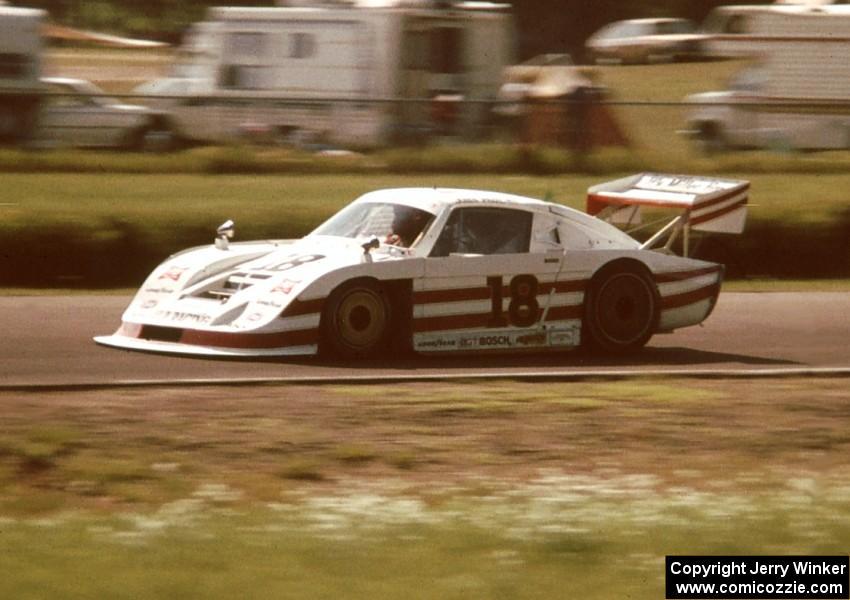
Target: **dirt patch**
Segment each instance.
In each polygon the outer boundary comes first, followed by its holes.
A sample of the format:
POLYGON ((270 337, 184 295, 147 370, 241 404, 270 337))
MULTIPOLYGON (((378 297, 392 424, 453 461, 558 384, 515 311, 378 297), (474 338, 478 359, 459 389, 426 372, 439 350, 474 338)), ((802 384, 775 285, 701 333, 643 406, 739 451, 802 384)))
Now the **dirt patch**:
POLYGON ((335 489, 352 480, 395 480, 424 493, 434 485, 488 486, 496 482, 519 483, 547 471, 605 476, 652 475, 663 487, 684 486, 700 489, 763 489, 800 474, 846 479, 850 432, 850 394, 846 379, 788 379, 723 382, 671 380, 553 384, 503 381, 488 383, 428 383, 401 385, 213 387, 0 395, 3 424, 0 433, 0 514, 39 513, 75 508, 138 509, 170 502, 204 485, 220 484, 238 492, 239 502, 276 501, 285 492, 335 489))

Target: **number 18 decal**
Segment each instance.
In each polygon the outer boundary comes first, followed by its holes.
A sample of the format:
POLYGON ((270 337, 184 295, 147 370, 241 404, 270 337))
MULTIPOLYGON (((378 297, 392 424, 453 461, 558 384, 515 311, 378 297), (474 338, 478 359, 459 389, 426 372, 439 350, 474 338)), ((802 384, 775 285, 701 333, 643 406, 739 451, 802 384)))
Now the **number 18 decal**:
POLYGON ((491 292, 491 316, 488 322, 488 327, 504 327, 509 324, 518 327, 530 327, 539 319, 540 307, 537 300, 538 280, 534 275, 522 274, 512 278, 509 285, 510 299, 506 318, 503 308, 503 278, 499 276, 492 276, 487 278, 487 284, 491 292))

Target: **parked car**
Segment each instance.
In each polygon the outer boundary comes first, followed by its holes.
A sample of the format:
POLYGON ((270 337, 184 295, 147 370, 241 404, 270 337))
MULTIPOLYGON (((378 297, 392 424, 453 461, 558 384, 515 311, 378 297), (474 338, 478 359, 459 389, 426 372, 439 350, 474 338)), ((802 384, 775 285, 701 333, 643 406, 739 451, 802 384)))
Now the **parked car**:
POLYGON ((638 64, 693 59, 701 57, 701 41, 705 36, 696 31, 695 24, 688 19, 668 18, 646 18, 617 21, 604 26, 590 37, 585 44, 588 61, 597 63, 612 62, 622 64, 638 64))
POLYGON ((127 104, 107 96, 103 90, 86 80, 66 78, 44 78, 45 93, 39 118, 37 145, 50 147, 61 146, 111 148, 121 148, 137 150, 166 150, 172 148, 175 142, 175 135, 167 114, 144 106, 127 104))
MULTIPOLYGON (((850 115, 846 108, 850 102, 850 63, 847 58, 850 47, 846 37, 823 36, 810 38, 787 38, 762 52, 758 63, 750 64, 731 79, 726 90, 705 92, 688 96, 686 100, 691 106, 686 115, 686 126, 682 132, 694 139, 703 151, 712 152, 734 149, 763 148, 782 151, 799 150, 835 150, 850 149, 850 115)), ((840 21, 830 17, 823 20, 834 28, 840 21)), ((850 36, 850 20, 844 28, 850 36)))
POLYGON ((359 198, 302 239, 230 244, 234 223, 221 225, 215 243, 174 254, 151 273, 125 312, 117 332, 95 339, 98 343, 123 349, 214 356, 272 356, 326 354, 349 358, 414 351, 475 353, 574 348, 582 344, 610 354, 639 350, 654 334, 698 324, 709 316, 718 297, 724 267, 687 257, 690 230, 741 233, 745 218, 749 184, 743 181, 674 175, 642 174, 589 189, 587 214, 556 204, 498 192, 432 188, 376 190, 359 198), (681 212, 672 223, 643 244, 604 220, 637 222, 640 205, 681 212), (683 235, 683 257, 671 254, 679 232, 683 235))

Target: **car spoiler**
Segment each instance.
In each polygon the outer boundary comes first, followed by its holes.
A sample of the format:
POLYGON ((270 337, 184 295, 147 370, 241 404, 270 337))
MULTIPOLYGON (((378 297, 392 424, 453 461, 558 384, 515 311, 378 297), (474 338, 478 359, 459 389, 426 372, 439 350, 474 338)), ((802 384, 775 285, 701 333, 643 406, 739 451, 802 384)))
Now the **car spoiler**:
POLYGON ((678 215, 642 244, 642 248, 648 249, 655 248, 666 239, 662 249, 670 252, 680 233, 683 240, 683 255, 688 256, 691 231, 739 234, 743 232, 747 211, 748 193, 750 185, 748 181, 723 179, 700 176, 643 173, 590 187, 587 197, 587 212, 601 219, 622 227, 630 234, 667 220, 669 217, 645 225, 641 225, 641 207, 664 210, 676 210, 678 215))

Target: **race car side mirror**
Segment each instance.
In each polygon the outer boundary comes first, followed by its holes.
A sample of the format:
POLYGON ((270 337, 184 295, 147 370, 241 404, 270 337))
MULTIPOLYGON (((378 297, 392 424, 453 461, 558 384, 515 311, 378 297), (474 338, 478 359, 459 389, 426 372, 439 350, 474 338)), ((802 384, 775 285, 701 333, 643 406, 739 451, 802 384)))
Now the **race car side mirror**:
POLYGON ((365 243, 361 245, 364 251, 362 262, 372 262, 371 251, 380 247, 380 243, 379 239, 375 236, 374 236, 365 243))
POLYGON ((229 250, 229 239, 232 239, 235 233, 235 223, 230 219, 218 227, 216 232, 215 247, 220 250, 229 250))

